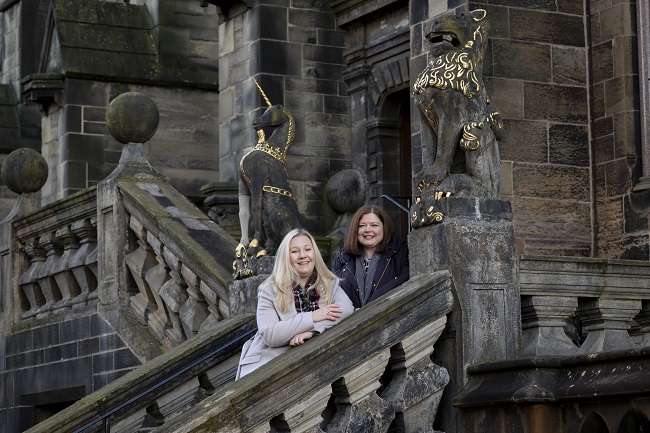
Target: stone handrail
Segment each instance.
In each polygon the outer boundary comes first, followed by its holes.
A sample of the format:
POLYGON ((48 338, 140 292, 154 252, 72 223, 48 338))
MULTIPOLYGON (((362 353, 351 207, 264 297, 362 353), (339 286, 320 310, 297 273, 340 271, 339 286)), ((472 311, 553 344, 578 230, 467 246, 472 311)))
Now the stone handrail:
POLYGON ((397 431, 431 431, 438 404, 449 377, 445 369, 434 364, 430 358, 434 344, 446 325, 446 315, 452 309, 451 279, 447 271, 415 277, 394 291, 356 312, 341 323, 296 349, 291 350, 197 405, 189 411, 153 430, 157 433, 208 432, 288 431, 297 432, 338 431, 387 431, 390 425, 397 431))
MULTIPOLYGON (((176 415, 197 402, 225 387, 233 381, 242 345, 250 332, 255 330, 254 316, 250 314, 240 316, 220 322, 211 333, 201 335, 180 345, 111 383, 30 429, 28 433, 63 433, 71 432, 97 420, 108 412, 133 399, 149 388, 167 381, 154 392, 147 394, 110 416, 111 433, 136 431, 150 420, 155 424, 176 415), (195 361, 199 360, 208 358, 174 378, 171 378, 172 374, 179 372, 195 361), (207 356, 217 348, 222 348, 214 357, 207 356)), ((104 432, 104 422, 100 421, 83 431, 88 432, 104 432)))
POLYGON ((3 230, 11 230, 13 235, 10 242, 14 245, 3 245, 8 251, 15 253, 7 278, 14 272, 17 279, 18 292, 9 293, 8 298, 14 300, 10 309, 14 314, 17 321, 43 317, 97 303, 97 263, 96 188, 91 188, 12 221, 5 221, 3 230))
POLYGON ((524 256, 520 258, 520 282, 522 313, 523 356, 570 356, 616 350, 637 348, 650 345, 650 266, 649 262, 584 258, 558 258, 524 256))

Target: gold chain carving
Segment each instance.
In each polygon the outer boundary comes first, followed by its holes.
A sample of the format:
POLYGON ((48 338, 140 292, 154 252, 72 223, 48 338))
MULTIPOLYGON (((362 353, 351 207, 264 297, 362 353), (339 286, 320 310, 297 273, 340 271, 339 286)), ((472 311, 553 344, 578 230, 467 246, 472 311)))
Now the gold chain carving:
POLYGON ((295 197, 291 192, 284 189, 272 186, 268 186, 266 185, 261 189, 265 192, 281 195, 287 196, 288 197, 295 201, 296 201, 295 197))

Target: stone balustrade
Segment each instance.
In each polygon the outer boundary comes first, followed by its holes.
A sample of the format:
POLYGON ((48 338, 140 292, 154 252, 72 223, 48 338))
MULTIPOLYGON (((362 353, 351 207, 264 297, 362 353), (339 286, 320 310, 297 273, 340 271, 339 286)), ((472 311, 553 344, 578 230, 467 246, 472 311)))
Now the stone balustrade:
POLYGON ((288 432, 433 431, 433 423, 443 391, 449 380, 448 372, 431 361, 432 348, 445 327, 452 305, 451 280, 447 271, 414 277, 396 290, 359 310, 341 323, 296 349, 291 350, 194 407, 183 415, 153 430, 157 433, 182 432, 253 432, 284 431, 288 432))
POLYGON ((15 245, 8 248, 17 250, 16 271, 18 278, 18 294, 15 309, 22 320, 39 318, 96 303, 98 298, 97 287, 97 252, 96 189, 89 189, 14 221, 15 245))
POLYGON ((229 289, 236 241, 166 182, 159 183, 133 182, 118 182, 120 200, 111 203, 125 215, 125 231, 115 231, 108 225, 98 204, 97 189, 93 188, 4 223, 3 263, 4 275, 15 278, 17 288, 2 295, 2 308, 13 312, 13 323, 41 319, 53 314, 66 314, 88 306, 95 309, 100 305, 121 309, 126 303, 141 324, 146 325, 158 342, 168 346, 174 346, 232 315, 254 310, 254 296, 250 299, 229 289), (114 246, 122 252, 117 255, 104 254, 98 238, 100 231, 105 234, 104 245, 114 246), (99 290, 100 272, 107 283, 105 291, 99 290), (119 278, 121 270, 126 270, 130 278, 119 278))
MULTIPOLYGON (((95 393, 86 397, 29 430, 28 433, 66 433, 101 416, 187 365, 189 359, 198 360, 214 347, 224 346, 224 351, 210 361, 200 362, 162 386, 114 413, 109 421, 111 433, 139 431, 150 428, 155 432, 244 432, 289 431, 293 432, 348 431, 431 431, 441 395, 449 380, 447 371, 433 363, 430 358, 437 340, 446 326, 446 316, 452 308, 451 280, 447 271, 415 277, 395 291, 359 310, 331 329, 282 355, 238 381, 233 382, 240 348, 254 327, 253 314, 241 315, 219 322, 211 333, 205 333, 186 341, 95 393)), ((103 431, 103 422, 87 431, 103 431)))
POLYGON ((218 322, 234 314, 247 312, 240 304, 241 293, 233 293, 228 286, 232 279, 232 262, 236 245, 235 240, 195 207, 175 189, 165 182, 117 182, 122 195, 129 240, 124 260, 129 273, 135 283, 127 289, 130 308, 140 322, 146 325, 153 335, 162 343, 174 346, 214 326, 218 322))
POLYGON ((522 313, 522 356, 566 356, 642 347, 650 344, 650 263, 635 261, 595 259, 534 257, 522 256, 520 260, 520 282, 522 313))

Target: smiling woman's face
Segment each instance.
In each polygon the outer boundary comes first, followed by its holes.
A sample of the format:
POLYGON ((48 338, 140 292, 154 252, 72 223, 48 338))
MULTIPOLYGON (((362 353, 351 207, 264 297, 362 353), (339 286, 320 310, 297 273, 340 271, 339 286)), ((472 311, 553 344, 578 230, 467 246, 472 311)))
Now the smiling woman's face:
POLYGON ((302 282, 307 280, 314 270, 315 262, 315 257, 314 248, 309 237, 304 235, 298 235, 291 240, 289 247, 291 265, 299 275, 302 282))
POLYGON ((359 222, 358 233, 358 241, 363 247, 365 251, 374 251, 378 245, 382 242, 384 235, 383 224, 377 215, 373 213, 370 213, 363 215, 359 222))

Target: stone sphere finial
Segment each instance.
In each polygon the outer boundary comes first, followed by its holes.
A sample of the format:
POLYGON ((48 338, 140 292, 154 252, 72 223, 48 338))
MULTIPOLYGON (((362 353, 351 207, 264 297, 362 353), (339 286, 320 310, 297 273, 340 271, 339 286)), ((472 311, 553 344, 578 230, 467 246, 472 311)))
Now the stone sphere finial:
POLYGON ((159 113, 156 105, 150 98, 143 94, 138 92, 128 92, 120 95, 113 100, 108 107, 105 118, 107 126, 110 132, 116 140, 123 144, 134 143, 144 143, 153 137, 158 127, 159 121, 159 113))
POLYGON ((13 151, 6 157, 1 166, 0 173, 7 187, 12 191, 19 194, 37 192, 43 187, 48 177, 48 166, 43 156, 38 152, 29 148, 21 148, 13 151))
POLYGON ((365 203, 366 197, 366 184, 363 175, 359 170, 353 169, 345 169, 333 175, 328 181, 325 188, 327 201, 333 209, 339 213, 354 212, 365 203))

